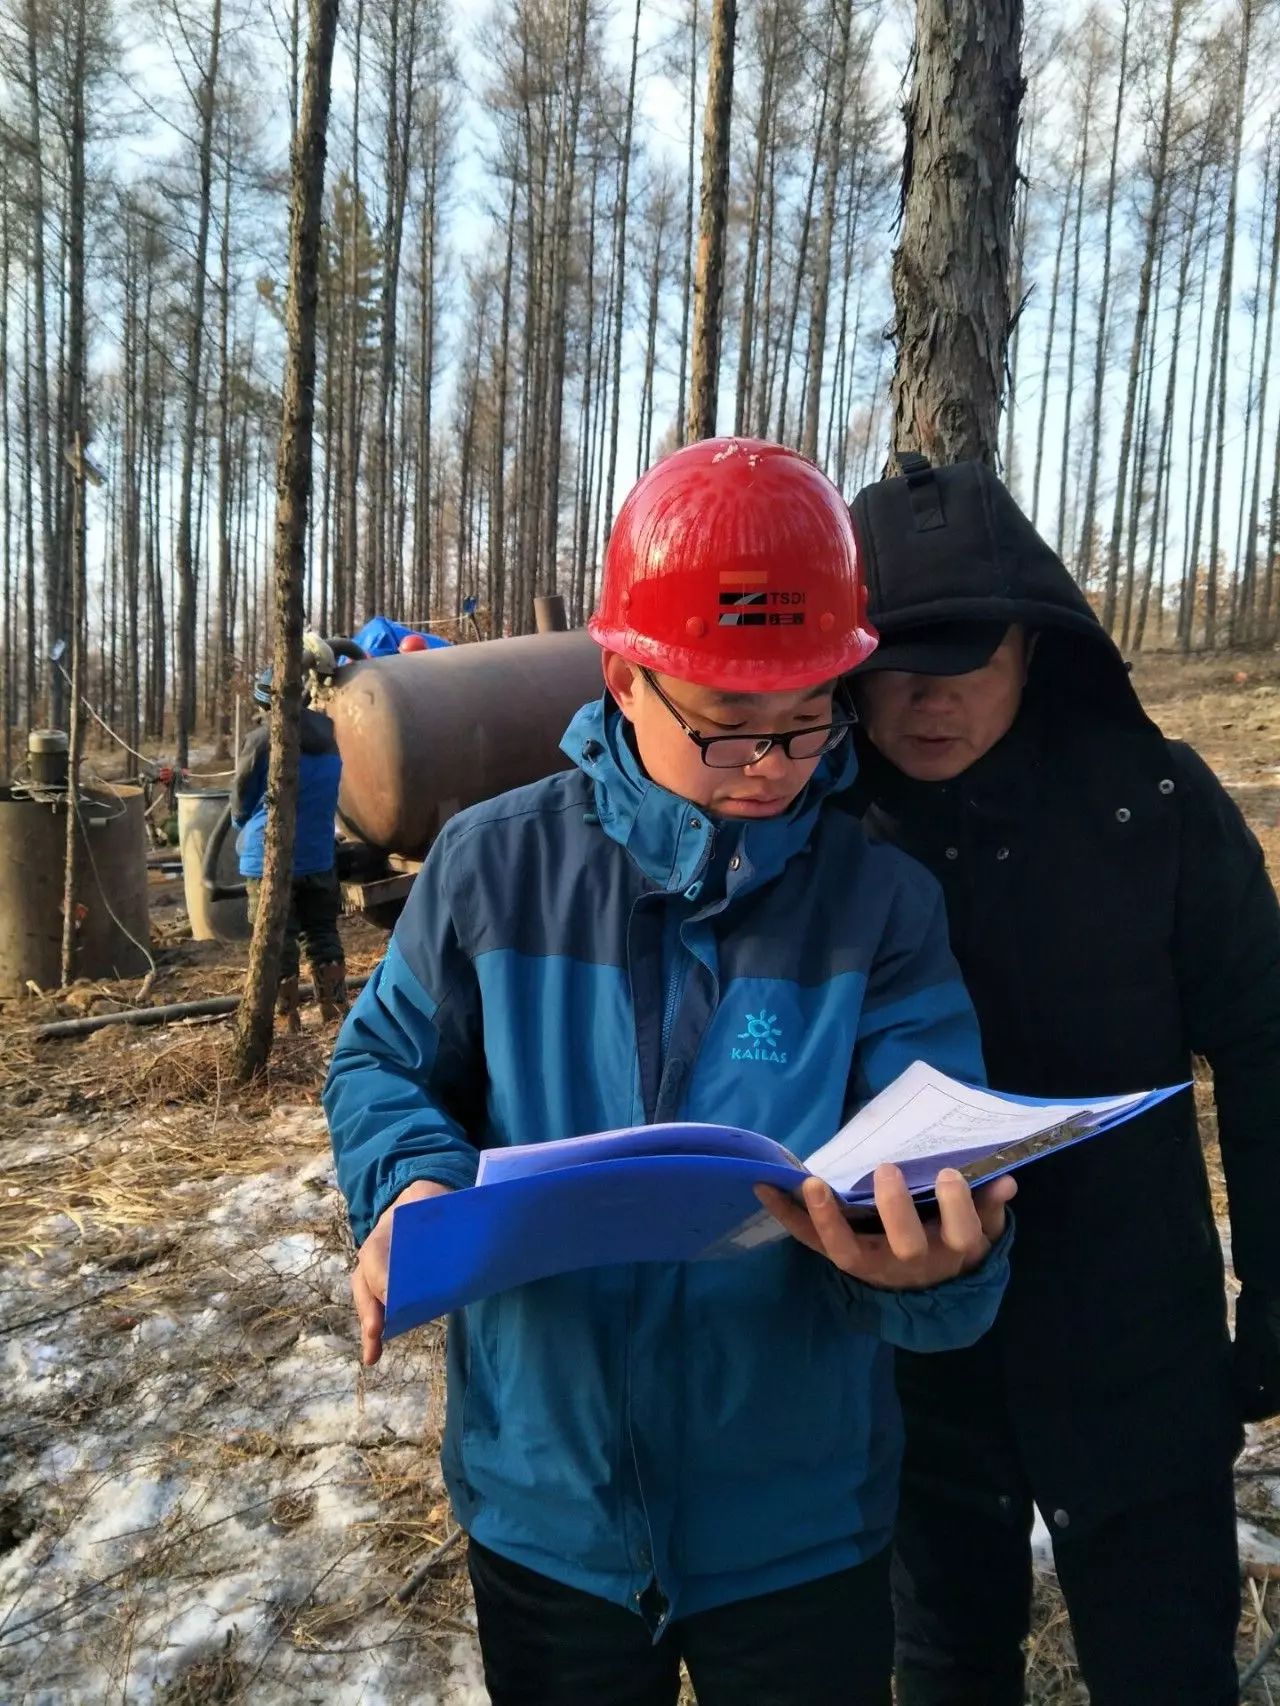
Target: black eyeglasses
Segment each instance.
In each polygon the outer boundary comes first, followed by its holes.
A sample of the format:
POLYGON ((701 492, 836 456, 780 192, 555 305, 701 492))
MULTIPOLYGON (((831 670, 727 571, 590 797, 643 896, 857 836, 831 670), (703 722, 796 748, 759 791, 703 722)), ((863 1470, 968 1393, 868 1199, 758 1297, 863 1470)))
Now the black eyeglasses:
POLYGON ((758 763, 775 747, 781 749, 788 759, 795 761, 812 760, 835 748, 845 737, 856 719, 850 716, 822 725, 781 733, 706 736, 692 727, 659 685, 650 670, 641 667, 640 674, 691 741, 698 747, 703 764, 713 768, 740 769, 758 763))

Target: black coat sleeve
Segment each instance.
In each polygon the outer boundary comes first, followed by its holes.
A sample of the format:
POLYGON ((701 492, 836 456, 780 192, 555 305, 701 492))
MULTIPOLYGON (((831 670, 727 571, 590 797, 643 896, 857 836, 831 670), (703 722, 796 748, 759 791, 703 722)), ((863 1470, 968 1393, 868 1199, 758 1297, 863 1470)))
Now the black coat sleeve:
POLYGON ((232 819, 237 828, 242 828, 254 811, 265 792, 269 754, 268 730, 263 726, 252 731, 245 742, 235 769, 231 793, 232 819))
POLYGON ((1280 909, 1260 845, 1213 772, 1190 748, 1171 742, 1170 751, 1182 806, 1181 849, 1175 930, 1176 967, 1188 1039, 1212 1069, 1222 1155, 1227 1182, 1234 1268, 1243 1285, 1280 1295, 1280 1009, 1280 909))

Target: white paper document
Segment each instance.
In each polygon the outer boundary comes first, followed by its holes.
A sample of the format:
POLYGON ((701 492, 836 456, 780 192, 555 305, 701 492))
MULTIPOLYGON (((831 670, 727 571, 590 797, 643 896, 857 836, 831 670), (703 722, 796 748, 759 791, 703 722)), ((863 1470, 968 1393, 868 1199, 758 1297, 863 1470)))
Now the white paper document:
POLYGON ((949 1078, 919 1060, 854 1116, 835 1136, 808 1157, 806 1167, 838 1191, 848 1191, 883 1162, 904 1163, 960 1154, 971 1160, 1059 1126, 1086 1121, 1090 1115, 1100 1118, 1142 1101, 1144 1093, 1076 1103, 1022 1105, 949 1078))

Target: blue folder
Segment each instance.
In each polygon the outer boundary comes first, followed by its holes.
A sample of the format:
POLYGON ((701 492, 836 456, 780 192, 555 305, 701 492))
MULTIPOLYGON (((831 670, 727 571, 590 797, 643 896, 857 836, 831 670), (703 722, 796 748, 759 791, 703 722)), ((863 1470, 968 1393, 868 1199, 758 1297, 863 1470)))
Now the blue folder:
MULTIPOLYGON (((678 1124, 594 1135, 575 1144, 488 1152, 494 1177, 474 1187, 404 1205, 393 1214, 385 1336, 390 1338, 492 1294, 552 1276, 599 1266, 646 1261, 680 1262, 727 1254, 727 1239, 761 1210, 753 1188, 762 1183, 795 1192, 807 1175, 805 1169, 771 1140, 732 1128, 678 1124), (544 1170, 553 1154, 562 1159, 567 1147, 574 1162, 544 1170), (737 1153, 706 1153, 722 1144, 737 1153)), ((1131 1108, 1043 1136, 1030 1154, 1026 1142, 998 1151, 991 1146, 904 1164, 905 1181, 918 1200, 929 1200, 937 1173, 943 1166, 961 1166, 972 1187, 1130 1120, 1187 1086, 1154 1091, 1131 1108)), ((841 1195, 854 1208, 874 1200, 869 1179, 841 1195)), ((1005 1098, 1034 1105, 1036 1098, 1005 1098)))

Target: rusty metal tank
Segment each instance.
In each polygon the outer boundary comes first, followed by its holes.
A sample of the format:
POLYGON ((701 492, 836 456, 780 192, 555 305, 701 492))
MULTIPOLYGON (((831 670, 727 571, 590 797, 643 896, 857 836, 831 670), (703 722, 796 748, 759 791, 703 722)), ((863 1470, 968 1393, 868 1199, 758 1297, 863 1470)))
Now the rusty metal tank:
POLYGON ((345 667, 321 707, 332 717, 344 767, 338 813, 348 829, 375 848, 413 858, 422 857, 446 820, 465 807, 568 766, 558 744, 574 711, 603 691, 599 650, 584 630, 544 633, 361 661, 345 667))
MULTIPOLYGON (((147 970, 148 915, 146 849, 143 792, 134 786, 83 787, 80 805, 80 918, 73 961, 75 977, 113 979, 140 976, 147 970)), ((60 984, 66 797, 41 800, 16 787, 0 788, 0 995, 13 996, 26 991, 28 980, 45 990, 60 984)))

